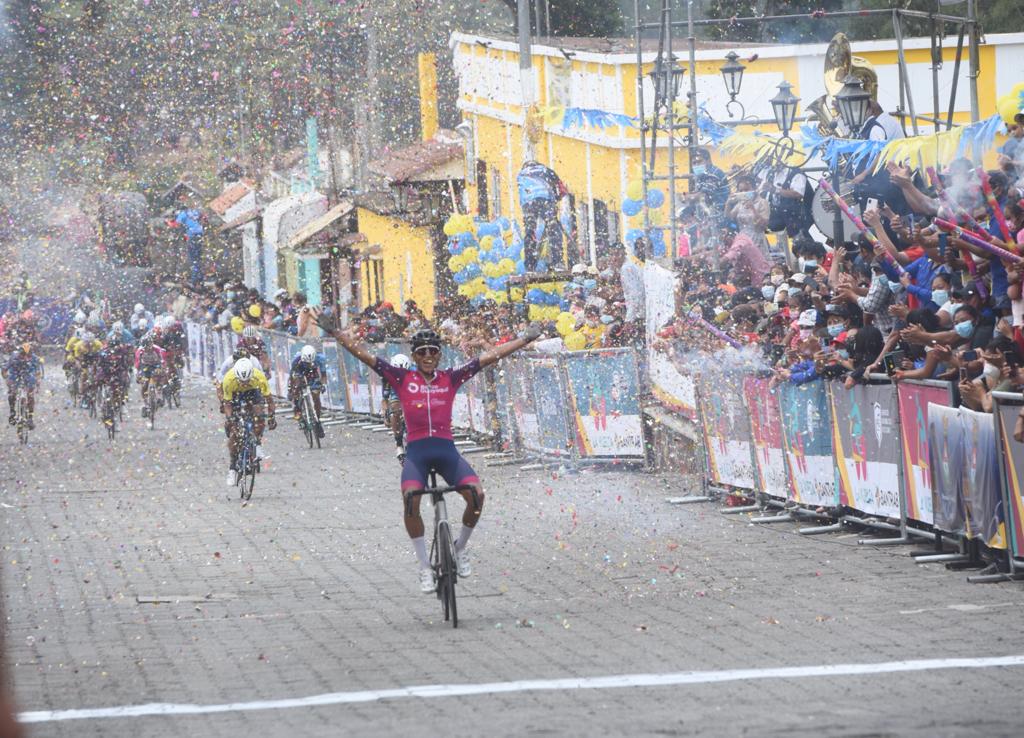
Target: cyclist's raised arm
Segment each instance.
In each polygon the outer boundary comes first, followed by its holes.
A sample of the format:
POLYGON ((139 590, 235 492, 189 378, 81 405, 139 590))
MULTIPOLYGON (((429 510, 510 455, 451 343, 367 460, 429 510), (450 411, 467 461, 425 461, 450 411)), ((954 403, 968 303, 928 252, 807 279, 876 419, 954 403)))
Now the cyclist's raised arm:
POLYGON ((334 338, 350 353, 369 367, 374 368, 376 364, 376 358, 367 348, 348 333, 339 329, 333 317, 324 315, 318 311, 314 311, 313 315, 318 326, 334 338))
POLYGON ((526 329, 518 338, 495 347, 483 353, 479 356, 480 368, 484 368, 496 362, 533 342, 541 335, 541 329, 536 324, 531 324, 526 329))

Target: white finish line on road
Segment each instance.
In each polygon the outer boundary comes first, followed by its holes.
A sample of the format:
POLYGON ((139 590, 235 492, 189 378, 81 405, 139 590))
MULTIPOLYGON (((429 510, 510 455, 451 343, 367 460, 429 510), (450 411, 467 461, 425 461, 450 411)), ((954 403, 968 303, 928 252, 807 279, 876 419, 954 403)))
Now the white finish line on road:
POLYGON ((20 723, 36 723, 88 719, 126 718, 154 716, 180 716, 324 706, 412 698, 425 699, 473 695, 535 691, 561 691, 695 685, 748 680, 851 676, 938 670, 1024 666, 1024 654, 994 657, 930 659, 869 663, 682 672, 655 674, 629 674, 592 677, 528 680, 472 684, 422 685, 400 688, 330 693, 296 698, 206 705, 165 703, 152 703, 132 706, 23 712, 17 717, 20 723))

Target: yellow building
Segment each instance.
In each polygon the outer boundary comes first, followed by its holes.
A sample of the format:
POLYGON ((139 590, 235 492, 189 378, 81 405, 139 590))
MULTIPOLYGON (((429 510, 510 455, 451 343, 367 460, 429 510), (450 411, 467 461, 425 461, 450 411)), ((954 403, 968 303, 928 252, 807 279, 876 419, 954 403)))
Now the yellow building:
MULTIPOLYGON (((472 212, 491 218, 501 215, 520 220, 516 176, 523 163, 523 129, 524 121, 517 44, 514 38, 455 33, 450 40, 459 86, 458 106, 472 134, 466 155, 468 205, 472 212)), ((536 160, 554 170, 572 193, 582 254, 593 256, 604 243, 623 237, 627 228, 641 226, 641 215, 629 220, 620 214, 628 183, 641 177, 639 132, 630 126, 564 128, 551 119, 531 119, 536 160)), ((631 40, 556 38, 532 46, 533 95, 541 112, 556 106, 638 116, 638 94, 642 94, 647 115, 654 97, 650 77, 644 76, 641 91, 637 83, 637 52, 631 40)), ((802 102, 798 115, 805 115, 804 106, 825 93, 823 73, 826 44, 756 46, 746 49, 732 44, 701 42, 696 55, 698 103, 716 121, 729 122, 721 67, 726 51, 736 50, 746 67, 740 98, 748 116, 773 120, 770 102, 780 82, 787 79, 802 102)), ((995 100, 1020 81, 1024 60, 1024 34, 988 34, 980 55, 979 104, 982 118, 995 112, 995 100)), ((879 78, 879 103, 890 112, 900 107, 896 41, 852 41, 853 52, 872 63, 879 78)), ((918 115, 934 115, 929 38, 904 39, 910 89, 918 115)), ((955 44, 947 42, 939 75, 940 118, 944 118, 953 81, 955 44)), ((970 107, 968 67, 965 53, 957 86, 954 120, 968 122, 970 107)), ((657 42, 644 45, 641 58, 644 75, 653 69, 657 42)), ((656 159, 655 175, 667 174, 667 147, 662 139, 656 159)), ((685 171, 687 155, 683 143, 676 144, 677 165, 685 171)), ((715 163, 725 169, 731 162, 715 155, 715 163)), ((685 56, 684 41, 677 42, 676 56, 685 56)), ((931 132, 931 125, 919 122, 920 133, 931 132)), ((763 129, 778 134, 773 123, 763 129)))
POLYGON ((454 133, 442 131, 435 138, 398 149, 370 165, 369 170, 383 179, 379 192, 357 198, 358 231, 369 243, 355 269, 361 308, 379 302, 391 302, 399 312, 406 300, 414 300, 427 316, 432 316, 438 292, 452 291, 447 265, 447 238, 442 231, 443 223, 463 193, 463 149, 454 133))

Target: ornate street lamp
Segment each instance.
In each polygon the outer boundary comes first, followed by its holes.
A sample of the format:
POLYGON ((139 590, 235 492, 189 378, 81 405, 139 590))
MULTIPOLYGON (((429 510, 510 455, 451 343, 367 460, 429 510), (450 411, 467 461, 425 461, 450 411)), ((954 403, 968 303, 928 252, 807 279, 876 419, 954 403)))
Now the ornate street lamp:
POLYGON ((856 136, 863 126, 868 116, 871 96, 863 87, 863 80, 853 75, 848 75, 844 80, 843 86, 836 96, 836 103, 840 114, 849 131, 851 136, 856 136))
POLYGON ((746 66, 738 62, 739 57, 734 51, 730 51, 725 57, 726 61, 720 68, 726 88, 726 90, 730 97, 730 101, 735 101, 740 92, 743 75, 746 66))
POLYGON ((789 82, 784 80, 778 87, 779 93, 770 100, 777 125, 782 134, 783 138, 789 138, 789 134, 795 120, 797 107, 800 99, 792 93, 792 86, 789 82))
POLYGON ((674 56, 670 56, 667 63, 660 57, 656 61, 654 67, 648 74, 651 79, 655 93, 655 106, 659 107, 668 104, 671 91, 671 99, 677 99, 685 75, 686 69, 678 65, 678 61, 674 56))

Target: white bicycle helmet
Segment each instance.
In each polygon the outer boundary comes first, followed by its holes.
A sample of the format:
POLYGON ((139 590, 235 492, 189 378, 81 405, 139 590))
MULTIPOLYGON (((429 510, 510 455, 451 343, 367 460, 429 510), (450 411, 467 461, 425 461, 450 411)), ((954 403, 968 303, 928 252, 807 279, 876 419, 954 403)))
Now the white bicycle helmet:
POLYGON ((176 320, 173 315, 168 314, 163 317, 162 322, 163 328, 166 330, 172 328, 175 324, 176 320))
POLYGON ((87 317, 83 310, 78 310, 74 316, 74 323, 78 325, 83 325, 86 321, 87 317))
POLYGON ((309 364, 314 362, 316 358, 316 349, 310 345, 306 345, 301 349, 300 356, 300 360, 305 363, 309 364))
POLYGON ((112 332, 120 333, 124 330, 124 325, 122 321, 118 320, 113 323, 111 327, 112 332))
POLYGON ((247 325, 243 330, 241 334, 243 338, 251 339, 255 339, 259 338, 259 329, 254 325, 247 325))
POLYGON ((139 315, 144 314, 145 310, 144 306, 140 303, 134 305, 133 311, 135 315, 139 315))
POLYGON ((89 343, 95 340, 95 334, 88 330, 84 330, 81 335, 81 342, 89 343))
POLYGON ((412 364, 408 356, 401 354, 396 354, 389 360, 392 366, 403 369, 410 369, 412 364))
POLYGON ((242 382, 247 382, 252 378, 254 370, 252 361, 248 358, 242 358, 236 361, 233 368, 237 379, 242 382))

